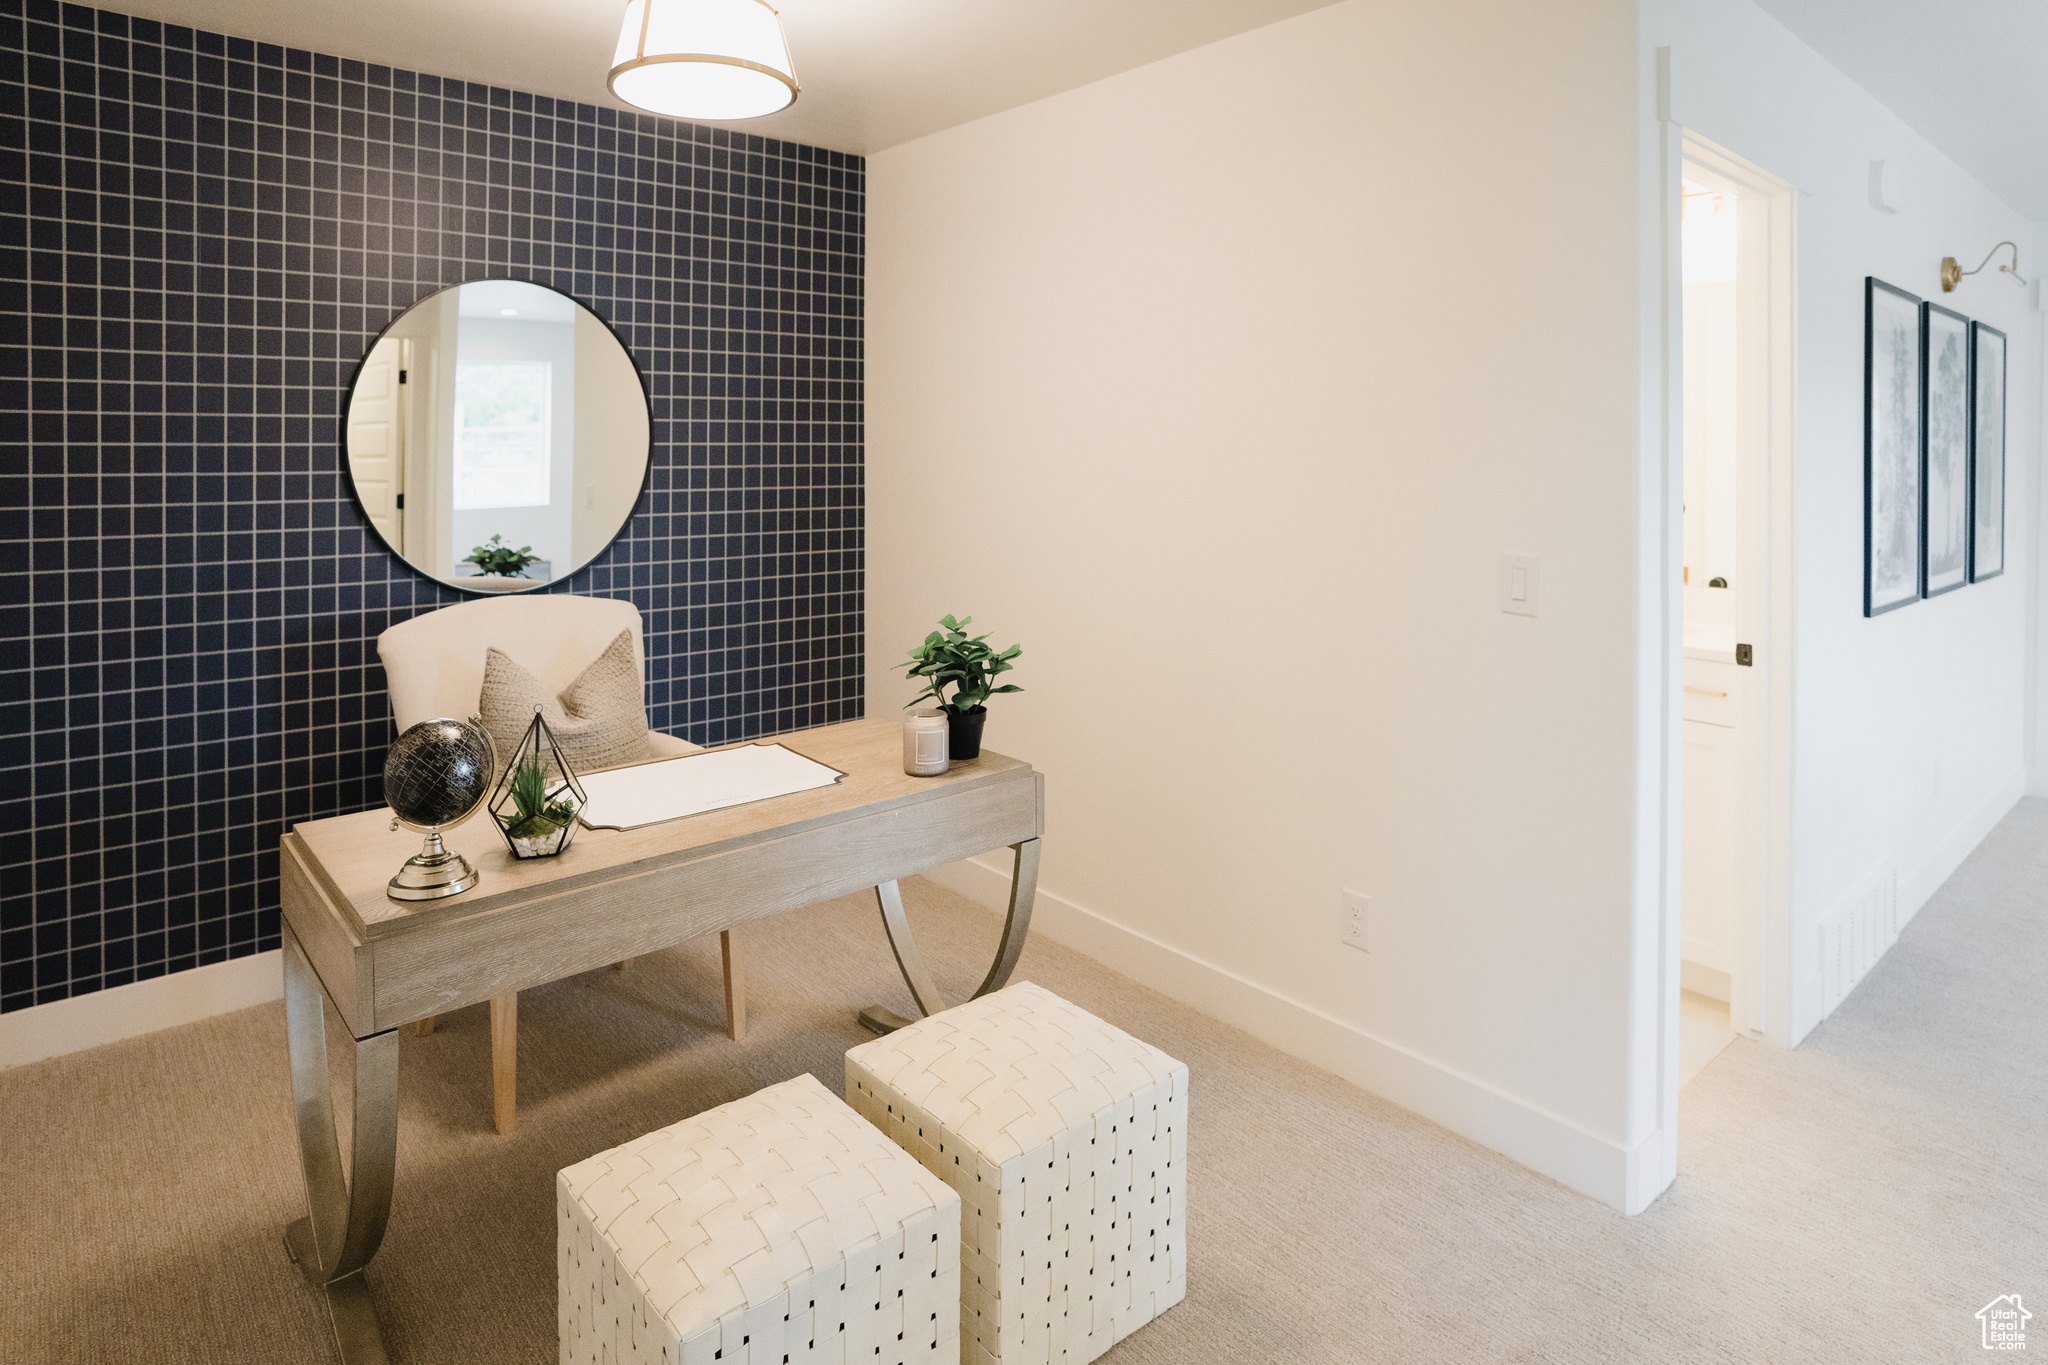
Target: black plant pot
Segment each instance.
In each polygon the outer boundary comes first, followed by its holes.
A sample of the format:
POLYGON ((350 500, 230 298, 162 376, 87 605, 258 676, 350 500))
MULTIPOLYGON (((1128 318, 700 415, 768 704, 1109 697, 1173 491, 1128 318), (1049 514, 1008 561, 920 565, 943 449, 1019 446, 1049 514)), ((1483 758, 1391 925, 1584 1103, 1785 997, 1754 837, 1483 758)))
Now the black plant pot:
POLYGON ((947 710, 949 744, 948 757, 952 761, 970 760, 978 757, 986 714, 986 707, 978 704, 965 714, 947 710))

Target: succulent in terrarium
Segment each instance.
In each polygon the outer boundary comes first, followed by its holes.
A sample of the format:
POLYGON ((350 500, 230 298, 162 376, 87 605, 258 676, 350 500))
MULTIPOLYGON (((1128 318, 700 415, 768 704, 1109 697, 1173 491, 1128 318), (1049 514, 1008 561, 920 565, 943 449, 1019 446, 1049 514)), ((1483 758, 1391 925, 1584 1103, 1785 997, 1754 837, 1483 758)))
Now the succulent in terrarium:
POLYGON ((542 841, 566 826, 576 817, 575 801, 566 795, 551 797, 549 791, 549 773, 547 765, 537 758, 529 757, 520 762, 512 776, 510 792, 515 810, 508 817, 501 814, 507 833, 516 839, 542 841))
POLYGON ((566 850, 574 836, 579 814, 586 801, 582 787, 561 752, 538 709, 497 784, 488 807, 514 858, 552 857, 566 850))

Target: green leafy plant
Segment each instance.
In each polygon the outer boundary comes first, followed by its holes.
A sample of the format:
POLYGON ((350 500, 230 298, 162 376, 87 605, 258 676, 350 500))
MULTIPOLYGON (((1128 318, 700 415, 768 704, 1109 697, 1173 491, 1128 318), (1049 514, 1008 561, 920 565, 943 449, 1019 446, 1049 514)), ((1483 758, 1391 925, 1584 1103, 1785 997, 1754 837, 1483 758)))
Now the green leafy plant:
POLYGON ((488 542, 473 549, 467 562, 475 563, 483 574, 523 577, 525 566, 539 561, 540 557, 532 554, 530 545, 515 550, 504 544, 500 535, 494 534, 488 542))
POLYGON ((995 677, 1012 669, 1011 661, 1021 655, 1021 646, 1013 645, 999 653, 985 643, 988 635, 969 638, 965 629, 972 621, 972 616, 957 620, 950 614, 940 619, 940 630, 929 633, 921 645, 909 651, 910 664, 904 665, 908 678, 925 680, 925 690, 911 700, 909 707, 929 697, 951 713, 964 715, 981 706, 993 695, 1023 691, 1015 684, 993 685, 995 677), (944 690, 949 685, 955 690, 949 700, 944 690))
POLYGON ((510 790, 517 814, 505 824, 507 832, 515 838, 543 840, 575 819, 576 809, 573 801, 564 796, 551 799, 548 792, 548 766, 537 758, 527 758, 514 770, 510 790))

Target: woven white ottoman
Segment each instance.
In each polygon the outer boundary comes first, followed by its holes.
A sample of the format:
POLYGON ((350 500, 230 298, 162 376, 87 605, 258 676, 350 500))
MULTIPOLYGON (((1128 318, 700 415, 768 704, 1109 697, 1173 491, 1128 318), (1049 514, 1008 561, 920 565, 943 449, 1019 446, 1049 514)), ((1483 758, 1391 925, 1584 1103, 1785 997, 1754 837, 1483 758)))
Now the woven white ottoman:
POLYGON ((929 1365, 958 1357, 960 1202, 953 1192, 808 1074, 695 1116, 564 1169, 558 1175, 558 1278, 561 1365, 818 1365, 929 1365))
POLYGON ((961 1357, 964 1365, 1049 1361, 1082 1365, 1185 1297, 1185 1149, 1188 1067, 1032 983, 1018 983, 864 1044, 846 1054, 847 1096, 851 1105, 949 1183, 962 1199, 961 1357))

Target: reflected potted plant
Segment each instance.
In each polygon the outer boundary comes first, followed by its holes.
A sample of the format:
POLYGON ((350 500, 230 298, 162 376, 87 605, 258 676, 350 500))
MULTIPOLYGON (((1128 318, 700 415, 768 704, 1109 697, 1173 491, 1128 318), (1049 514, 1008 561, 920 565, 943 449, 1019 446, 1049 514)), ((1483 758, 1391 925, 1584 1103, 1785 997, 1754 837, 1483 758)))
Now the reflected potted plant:
POLYGON ((1015 684, 994 685, 995 678, 1013 668, 1012 660, 1020 656, 1022 647, 1014 644, 1000 653, 986 644, 989 635, 970 638, 965 631, 973 617, 957 619, 949 614, 939 620, 940 629, 927 635, 922 644, 909 651, 910 662, 904 666, 909 679, 924 679, 926 688, 906 705, 911 707, 928 698, 938 702, 948 718, 949 758, 962 761, 978 757, 988 698, 993 695, 1023 691, 1015 684), (954 689, 950 698, 944 691, 949 685, 954 689))
POLYGON ((525 577, 526 566, 539 562, 540 557, 531 553, 532 547, 528 545, 515 550, 505 544, 499 534, 494 534, 485 544, 475 547, 465 561, 476 565, 480 575, 491 575, 509 577, 525 577))

